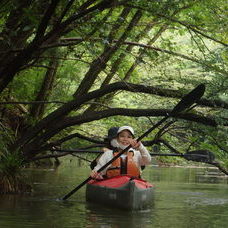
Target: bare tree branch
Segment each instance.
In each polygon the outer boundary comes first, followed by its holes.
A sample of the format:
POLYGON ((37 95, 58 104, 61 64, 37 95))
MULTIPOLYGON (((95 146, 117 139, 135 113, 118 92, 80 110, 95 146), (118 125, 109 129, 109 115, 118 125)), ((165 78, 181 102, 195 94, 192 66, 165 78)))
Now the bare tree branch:
POLYGON ((196 26, 188 24, 187 23, 176 19, 172 17, 166 16, 168 15, 161 14, 159 13, 158 15, 169 20, 170 21, 177 23, 178 23, 191 30, 196 33, 197 33, 206 38, 210 40, 216 41, 215 42, 220 44, 226 47, 228 47, 228 44, 216 39, 215 38, 208 35, 195 28, 196 26))
MULTIPOLYGON (((111 89, 110 90, 105 87, 104 88, 104 92, 102 92, 103 88, 95 91, 97 91, 97 92, 94 98, 99 97, 101 97, 109 93, 119 90, 123 90, 131 92, 140 92, 149 94, 153 94, 158 96, 170 98, 176 98, 180 99, 184 96, 185 92, 180 92, 176 90, 168 89, 164 89, 156 87, 150 86, 141 85, 124 82, 117 82, 112 84, 107 85, 107 87, 111 89), (99 96, 99 91, 101 91, 101 93, 99 96)), ((224 101, 215 99, 211 100, 205 98, 201 98, 196 104, 201 105, 206 107, 217 108, 221 108, 228 109, 228 103, 224 101)), ((0 105, 9 104, 30 104, 49 103, 64 104, 68 104, 71 102, 53 101, 20 101, 16 102, 10 101, 6 101, 8 102, 0 102, 0 105)), ((89 96, 88 100, 93 99, 93 97, 89 96)), ((108 108, 108 107, 102 104, 99 104, 102 106, 108 108)), ((91 104, 89 101, 86 103, 91 104)))
POLYGON ((228 175, 228 171, 223 167, 221 165, 219 162, 211 162, 209 163, 208 161, 208 164, 210 164, 217 167, 220 171, 227 175, 228 175))
MULTIPOLYGON (((166 96, 178 98, 183 96, 183 94, 177 91, 173 90, 168 90, 164 93, 162 89, 150 86, 141 85, 119 82, 105 86, 101 89, 95 90, 86 94, 82 95, 76 100, 70 101, 54 111, 44 118, 33 127, 29 128, 25 134, 14 144, 22 146, 24 145, 37 136, 37 134, 43 130, 48 128, 52 129, 52 125, 56 127, 55 131, 49 134, 53 135, 57 133, 63 127, 62 123, 64 123, 65 127, 87 122, 106 117, 116 115, 141 116, 164 116, 168 110, 158 111, 153 110, 152 112, 149 110, 146 115, 145 110, 125 111, 122 109, 117 109, 111 110, 115 112, 110 111, 111 109, 100 112, 93 113, 94 117, 90 114, 89 116, 84 115, 71 119, 73 117, 66 118, 62 118, 70 112, 78 108, 87 101, 101 97, 111 92, 119 90, 124 90, 134 92, 139 92, 151 94, 151 93, 156 94, 162 96, 166 96)), ((203 123, 212 126, 217 126, 217 124, 214 120, 210 118, 193 116, 189 116, 181 117, 180 115, 177 117, 203 123)), ((47 136, 43 137, 46 138, 47 136)), ((47 137, 50 138, 50 136, 47 137)))
MULTIPOLYGON (((215 71, 223 74, 228 75, 228 72, 214 65, 210 65, 212 64, 204 60, 199 59, 176 52, 165 49, 160 48, 155 46, 153 46, 146 44, 130 41, 125 41, 121 44, 126 45, 131 45, 140 47, 144 48, 149 49, 160 52, 179 57, 183 59, 185 59, 207 67, 215 71)), ((44 47, 44 49, 62 46, 72 46, 79 43, 77 42, 80 41, 78 40, 83 41, 85 39, 76 37, 77 38, 62 38, 59 43, 54 43, 50 45, 45 45, 41 47, 43 49, 44 47)), ((104 40, 101 38, 90 38, 89 41, 98 42, 100 42, 104 40)), ((119 41, 114 39, 114 40, 111 41, 115 43, 119 41)))
POLYGON ((56 8, 60 0, 52 0, 45 13, 41 20, 41 21, 37 29, 37 31, 34 39, 33 42, 35 42, 40 39, 43 38, 43 37, 48 26, 48 24, 50 20, 53 15, 56 8))
MULTIPOLYGON (((190 24, 187 23, 176 19, 174 18, 161 13, 157 13, 156 15, 166 19, 173 22, 178 23, 191 30, 195 32, 196 33, 197 33, 206 38, 214 41, 220 44, 221 44, 226 47, 228 46, 228 44, 216 39, 215 38, 208 35, 204 33, 197 29, 196 28, 197 26, 190 24)), ((124 3, 124 5, 130 7, 142 10, 142 11, 146 11, 150 12, 151 11, 147 9, 139 6, 133 5, 128 3, 124 3)))
POLYGON ((15 104, 46 104, 50 103, 61 104, 65 104, 68 102, 56 101, 27 101, 29 102, 25 101, 21 101, 15 102, 11 101, 8 101, 4 102, 0 102, 0 105, 15 104))
POLYGON ((37 156, 26 162, 28 162, 35 161, 45 159, 52 158, 56 158, 63 157, 69 155, 75 156, 76 157, 82 160, 84 160, 88 162, 92 162, 92 161, 78 155, 75 155, 74 152, 64 152, 66 153, 56 154, 50 154, 42 156, 37 156))
MULTIPOLYGON (((93 121, 98 120, 112 116, 119 115, 139 117, 140 116, 165 116, 172 110, 165 110, 167 109, 160 110, 150 109, 144 110, 146 109, 136 109, 138 110, 131 109, 127 109, 118 108, 114 109, 110 109, 101 111, 95 111, 83 114, 78 116, 72 117, 66 117, 57 122, 53 126, 49 126, 48 130, 41 135, 36 137, 32 142, 28 143, 24 149, 24 153, 30 156, 36 154, 38 149, 33 148, 41 148, 43 144, 51 138, 62 130, 68 127, 85 123, 93 121)), ((201 116, 195 114, 189 113, 181 113, 175 116, 177 118, 188 120, 199 123, 209 126, 216 127, 217 125, 216 121, 212 118, 201 116)), ((228 122, 223 125, 228 126, 228 122)))

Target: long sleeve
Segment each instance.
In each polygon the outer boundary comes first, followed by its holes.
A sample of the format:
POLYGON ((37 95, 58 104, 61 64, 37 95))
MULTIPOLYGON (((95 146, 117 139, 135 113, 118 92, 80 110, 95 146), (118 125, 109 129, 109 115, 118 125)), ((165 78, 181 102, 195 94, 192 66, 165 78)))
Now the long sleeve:
MULTIPOLYGON (((104 152, 100 158, 99 159, 96 166, 94 168, 95 171, 97 171, 102 167, 113 158, 113 151, 111 150, 107 150, 109 151, 104 152)), ((109 166, 107 167, 102 171, 101 172, 102 175, 106 174, 106 170, 107 170, 109 166)))
POLYGON ((140 145, 138 149, 141 155, 141 165, 149 165, 151 162, 151 156, 147 149, 146 148, 141 142, 140 145))
MULTIPOLYGON (((134 156, 133 158, 135 162, 139 169, 140 169, 141 166, 148 165, 151 163, 151 156, 148 151, 144 146, 142 142, 137 150, 133 149, 130 149, 134 151, 134 156)), ((97 171, 107 163, 113 158, 113 151, 111 150, 107 150, 109 151, 104 152, 100 158, 99 159, 96 166, 95 166, 93 170, 96 171, 97 171)), ((111 165, 111 164, 99 173, 102 175, 105 175, 107 170, 111 165)))

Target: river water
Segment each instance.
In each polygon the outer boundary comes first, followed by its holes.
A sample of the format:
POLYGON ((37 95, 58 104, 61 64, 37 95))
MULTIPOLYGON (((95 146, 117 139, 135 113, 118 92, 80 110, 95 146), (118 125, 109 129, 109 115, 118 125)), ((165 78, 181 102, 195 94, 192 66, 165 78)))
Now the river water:
POLYGON ((228 227, 228 178, 218 173, 216 169, 194 168, 164 168, 153 166, 147 167, 143 174, 143 178, 154 184, 155 188, 153 201, 150 208, 140 211, 125 211, 106 207, 86 202, 85 197, 85 187, 83 187, 66 201, 57 200, 66 194, 85 179, 90 171, 86 164, 79 167, 77 160, 71 161, 66 159, 63 164, 56 170, 50 169, 26 170, 26 174, 32 183, 34 189, 33 193, 21 196, 15 195, 0 195, 0 227, 13 228, 35 227, 50 228, 85 228, 121 228, 136 227, 149 228, 153 227, 186 228, 223 228, 228 227))

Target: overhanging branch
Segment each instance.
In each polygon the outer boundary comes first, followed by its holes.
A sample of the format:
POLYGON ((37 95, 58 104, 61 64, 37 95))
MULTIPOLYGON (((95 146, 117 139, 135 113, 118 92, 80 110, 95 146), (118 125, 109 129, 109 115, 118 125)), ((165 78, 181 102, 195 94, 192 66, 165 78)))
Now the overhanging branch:
MULTIPOLYGON (((212 65, 209 61, 208 64, 205 60, 203 61, 199 59, 180 53, 165 49, 160 48, 158 47, 145 44, 131 41, 125 41, 121 44, 126 45, 130 45, 138 47, 140 47, 153 50, 159 52, 165 53, 171 55, 176 56, 189 61, 194 62, 203 66, 205 66, 217 72, 219 72, 227 75, 228 73, 224 70, 212 65)), ((40 48, 49 48, 63 46, 72 46, 78 44, 78 41, 85 41, 83 38, 75 37, 72 38, 62 38, 59 43, 48 45, 43 46, 40 48)), ((105 39, 99 38, 91 38, 86 41, 101 42, 105 39)), ((114 39, 114 40, 111 41, 114 43, 118 42, 119 41, 114 39)))
MULTIPOLYGON (((93 97, 88 94, 94 94, 94 98, 98 98, 110 93, 120 90, 125 90, 125 91, 142 93, 151 94, 163 97, 171 98, 175 98, 179 99, 183 97, 186 92, 181 92, 177 90, 168 89, 164 89, 152 86, 148 86, 123 82, 117 82, 108 85, 104 88, 96 90, 87 94, 89 95, 84 95, 88 97, 88 98, 86 102, 88 103, 93 97)), ((196 104, 201 105, 206 107, 217 108, 221 108, 228 109, 228 103, 221 100, 215 100, 217 99, 210 100, 205 98, 201 98, 196 104)), ((16 101, 18 102, 11 101, 7 101, 5 102, 0 102, 0 104, 24 104, 47 103, 68 104, 72 101, 68 102, 56 101, 16 101)), ((76 106, 77 100, 76 102, 75 100, 75 108, 76 106)), ((104 107, 106 106, 102 104, 100 104, 104 107)))
MULTIPOLYGON (((125 41, 121 44, 124 45, 130 45, 138 47, 140 47, 156 51, 182 58, 192 62, 194 62, 200 65, 207 67, 212 70, 216 72, 218 72, 222 74, 228 75, 228 72, 213 65, 211 63, 204 60, 199 59, 180 53, 165 49, 160 48, 158 47, 145 44, 131 41, 125 41)), ((103 38, 92 38, 85 40, 83 39, 85 38, 76 37, 72 37, 74 38, 64 38, 60 39, 60 42, 51 44, 49 45, 44 45, 39 49, 45 49, 57 47, 72 46, 77 45, 79 41, 84 41, 101 42, 105 39, 103 38)), ((16 50, 12 50, 12 52, 17 52, 22 50, 20 49, 14 49, 16 50)), ((114 40, 111 41, 114 43, 118 42, 119 41, 114 39, 114 40)))
POLYGON ((12 101, 7 101, 5 102, 0 102, 0 105, 15 104, 53 104, 51 103, 60 104, 66 104, 66 102, 58 101, 20 101, 16 102, 12 101))
MULTIPOLYGON (((140 85, 123 82, 116 82, 118 83, 113 83, 106 86, 101 89, 95 90, 86 94, 81 95, 74 100, 68 102, 57 109, 51 113, 39 122, 33 127, 29 128, 25 134, 14 144, 22 146, 27 143, 32 139, 37 136, 38 133, 43 130, 48 128, 52 129, 52 126, 59 126, 61 120, 66 116, 73 110, 75 110, 85 103, 91 100, 98 98, 115 91, 122 90, 133 92, 139 92, 149 94, 153 94, 166 97, 180 98, 184 95, 178 91, 174 90, 168 90, 170 89, 163 90, 159 88, 151 86, 140 85)), ((116 109, 116 113, 114 115, 121 115, 123 114, 128 116, 128 112, 123 112, 119 109, 116 109), (120 113, 117 111, 118 110, 120 111, 120 113)), ((213 120, 208 120, 211 124, 208 125, 216 126, 217 125, 213 120)), ((100 118, 104 118, 109 116, 113 116, 111 112, 110 114, 105 114, 100 118)), ((75 123, 84 123, 78 119, 85 116, 80 116, 75 123)), ((102 113, 97 114, 97 120, 102 113)), ((164 116, 165 114, 164 112, 158 115, 164 116)), ((140 116, 145 116, 141 111, 140 116)), ((85 122, 92 118, 90 116, 85 122)), ((69 119, 64 119, 64 121, 69 121, 69 119)), ((106 113, 111 111, 105 110, 106 113)), ((71 124, 66 123, 66 126, 71 124)), ((93 117, 91 121, 95 120, 93 117)), ((133 116, 130 112, 129 114, 133 116)), ((147 115, 151 115, 151 113, 147 115)), ((145 112, 145 110, 142 111, 145 112)))
MULTIPOLYGON (((110 109, 101 111, 95 111, 83 114, 78 116, 72 117, 66 117, 51 127, 47 128, 49 129, 41 135, 35 138, 30 144, 31 145, 27 147, 29 152, 30 148, 35 148, 41 145, 46 142, 55 135, 59 133, 62 130, 72 126, 90 122, 113 116, 119 115, 136 117, 147 116, 165 116, 172 110, 162 109, 164 110, 148 109, 140 109, 134 110, 134 109, 112 108, 114 109, 110 109)), ((217 127, 217 123, 216 122, 213 118, 209 117, 200 116, 192 113, 182 113, 184 114, 179 114, 175 116, 175 117, 203 124, 208 126, 217 127)), ((228 126, 228 122, 223 125, 228 126)))
MULTIPOLYGON (((228 46, 228 44, 221 41, 204 33, 198 29, 196 25, 189 24, 183 21, 181 21, 173 17, 165 15, 165 14, 160 13, 156 13, 156 15, 160 17, 175 23, 177 23, 187 28, 192 30, 193 32, 197 33, 206 38, 222 45, 226 47, 228 46)), ((150 12, 150 10, 146 8, 139 6, 131 4, 127 3, 124 3, 125 6, 142 10, 142 11, 146 11, 150 12)))

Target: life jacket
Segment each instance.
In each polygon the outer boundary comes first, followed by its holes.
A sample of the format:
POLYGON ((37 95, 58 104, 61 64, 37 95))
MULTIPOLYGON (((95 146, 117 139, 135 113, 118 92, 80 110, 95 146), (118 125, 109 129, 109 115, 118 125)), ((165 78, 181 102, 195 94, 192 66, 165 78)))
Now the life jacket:
MULTIPOLYGON (((106 174, 107 178, 125 174, 128 175, 135 177, 140 177, 140 171, 135 162, 133 158, 134 154, 134 152, 133 151, 129 151, 128 153, 127 151, 127 156, 123 159, 121 156, 112 162, 111 166, 107 169, 106 174)), ((114 152, 113 155, 115 156, 120 152, 114 152)))

